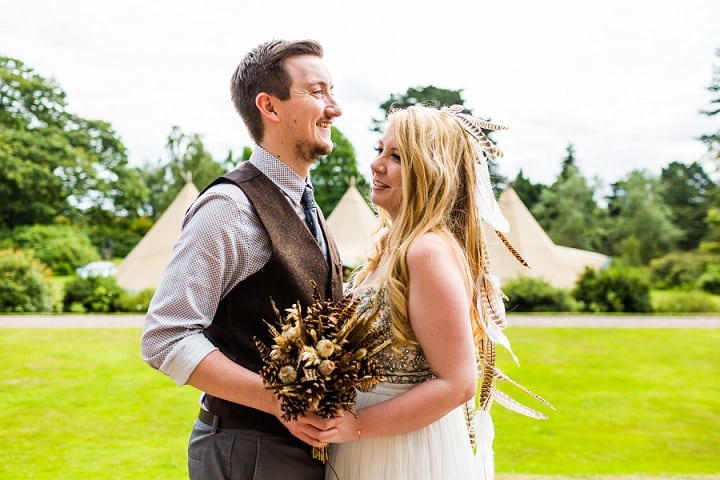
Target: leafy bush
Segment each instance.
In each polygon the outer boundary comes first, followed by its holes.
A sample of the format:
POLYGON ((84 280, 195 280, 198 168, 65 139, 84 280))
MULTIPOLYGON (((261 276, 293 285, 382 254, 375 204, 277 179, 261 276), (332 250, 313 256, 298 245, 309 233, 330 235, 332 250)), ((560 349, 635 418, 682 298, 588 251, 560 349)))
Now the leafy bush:
POLYGON ((557 288, 553 286, 547 281, 540 279, 526 276, 506 283, 502 287, 503 291, 509 299, 505 303, 507 311, 526 312, 565 312, 573 310, 573 302, 569 291, 557 288))
POLYGON ((82 278, 78 277, 68 282, 65 286, 65 294, 63 300, 63 311, 67 312, 82 313, 92 312, 101 313, 115 312, 120 311, 118 307, 120 299, 125 292, 116 282, 112 277, 94 277, 82 278))
POLYGON ((713 313, 720 312, 720 299, 706 292, 694 291, 664 291, 662 292, 656 292, 652 297, 652 304, 654 312, 675 313, 713 313))
POLYGON ((690 252, 674 252, 657 259, 650 261, 650 267, 653 283, 656 288, 663 289, 677 289, 692 290, 696 288, 697 279, 705 272, 709 265, 713 264, 718 262, 718 256, 706 253, 690 252))
POLYGON ((153 287, 136 292, 132 292, 124 291, 120 296, 116 305, 117 311, 124 312, 136 312, 134 313, 142 312, 142 313, 146 312, 154 293, 153 287))
POLYGON ((720 264, 716 263, 708 264, 705 270, 698 278, 696 283, 697 287, 706 292, 717 295, 720 295, 720 264))
POLYGON ((581 310, 592 312, 651 312, 652 308, 650 300, 650 284, 644 270, 636 268, 612 266, 601 271, 597 271, 587 268, 579 278, 572 293, 573 297, 579 302, 581 310))
POLYGON ((11 249, 0 250, 0 312, 52 312, 53 296, 52 285, 49 277, 51 273, 45 265, 24 252, 11 249))
POLYGON ((74 274, 76 268, 91 261, 99 259, 99 254, 97 250, 91 243, 87 235, 76 227, 69 225, 34 225, 18 227, 12 231, 9 243, 15 248, 31 252, 33 256, 51 268, 56 275, 65 275, 74 274))
POLYGON ((715 254, 715 255, 720 254, 720 241, 712 241, 710 242, 702 242, 699 246, 699 250, 706 253, 715 254))

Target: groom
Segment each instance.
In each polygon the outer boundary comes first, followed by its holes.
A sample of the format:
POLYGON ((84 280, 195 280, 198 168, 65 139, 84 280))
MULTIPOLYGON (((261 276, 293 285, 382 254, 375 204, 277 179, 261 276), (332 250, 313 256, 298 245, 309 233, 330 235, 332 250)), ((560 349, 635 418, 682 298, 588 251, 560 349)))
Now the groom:
POLYGON ((203 191, 188 210, 173 255, 149 307, 142 337, 142 357, 153 367, 170 376, 178 385, 190 384, 202 391, 201 408, 189 441, 188 460, 190 479, 324 479, 324 464, 312 459, 310 446, 322 446, 319 436, 333 432, 337 420, 310 415, 288 422, 282 421, 279 403, 272 391, 264 389, 258 373, 262 363, 254 339, 272 343, 265 321, 276 319, 270 298, 281 312, 299 300, 304 307, 313 302, 313 280, 326 299, 339 300, 342 294, 342 267, 336 246, 325 225, 322 214, 304 204, 311 197, 310 168, 319 157, 332 152, 331 131, 332 121, 342 113, 332 94, 332 79, 322 59, 324 53, 318 42, 272 40, 255 47, 243 59, 231 79, 232 100, 256 145, 249 161, 215 181, 203 191), (315 238, 306 222, 317 226, 315 238))

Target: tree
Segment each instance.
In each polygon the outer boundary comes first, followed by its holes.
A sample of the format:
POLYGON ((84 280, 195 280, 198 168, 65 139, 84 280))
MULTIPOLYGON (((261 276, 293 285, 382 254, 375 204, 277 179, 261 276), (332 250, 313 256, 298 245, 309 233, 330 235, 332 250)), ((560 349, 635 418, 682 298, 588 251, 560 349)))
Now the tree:
POLYGON ((559 180, 563 181, 568 179, 574 176, 578 173, 578 169, 575 158, 575 152, 573 144, 569 143, 566 149, 567 154, 562 163, 561 171, 559 176, 559 180))
POLYGON ((634 236, 641 247, 637 253, 642 263, 647 264, 651 259, 660 257, 669 252, 676 247, 677 243, 683 232, 672 222, 670 209, 663 201, 662 185, 657 177, 650 176, 646 171, 634 170, 624 179, 612 184, 612 192, 608 197, 608 210, 610 217, 608 238, 613 239, 613 244, 609 245, 610 254, 622 254, 621 244, 634 236))
MULTIPOLYGON (((715 97, 710 100, 711 107, 707 110, 701 110, 700 113, 711 117, 720 114, 720 65, 713 65, 713 77, 711 83, 707 88, 715 97)), ((720 168, 720 128, 712 133, 702 135, 698 138, 708 146, 711 157, 715 159, 718 163, 720 168)), ((716 56, 720 57, 720 47, 716 51, 716 56)))
POLYGON ((663 201, 670 208, 672 222, 682 231, 682 236, 678 241, 678 247, 683 250, 691 250, 697 248, 700 242, 708 231, 708 224, 704 221, 711 206, 711 196, 717 187, 699 163, 695 162, 689 165, 673 162, 663 169, 660 176, 663 187, 663 201))
POLYGON ((369 194, 369 186, 365 178, 358 170, 354 148, 344 135, 333 126, 331 132, 331 139, 334 145, 332 153, 318 160, 311 171, 311 175, 316 202, 326 217, 330 215, 342 196, 346 191, 351 182, 355 182, 355 186, 366 200, 369 194))
MULTIPOLYGON (((145 210, 152 218, 157 219, 173 201, 188 181, 192 181, 198 189, 202 190, 219 176, 223 175, 230 167, 216 162, 205 148, 200 135, 196 133, 188 134, 183 133, 179 126, 173 126, 166 142, 166 150, 168 154, 167 162, 154 167, 147 164, 144 169, 145 182, 150 186, 150 194, 145 210)), ((232 152, 228 152, 227 160, 233 160, 232 152)))
MULTIPOLYGON (((378 107, 385 115, 380 119, 372 119, 372 131, 381 133, 388 113, 393 107, 402 108, 419 104, 439 108, 443 106, 458 105, 464 105, 465 101, 462 97, 462 89, 456 90, 450 90, 429 85, 425 87, 409 87, 405 94, 391 94, 389 99, 378 107)), ((471 113, 469 110, 465 113, 471 113)))
POLYGON ((528 209, 532 211, 536 204, 539 203, 543 191, 547 189, 546 185, 532 183, 529 179, 525 177, 522 169, 520 169, 514 180, 510 184, 528 209))
POLYGON ((93 206, 124 215, 137 215, 148 191, 141 179, 139 170, 128 165, 125 148, 109 124, 103 121, 84 119, 68 111, 65 93, 55 81, 42 77, 19 60, 0 55, 0 195, 3 199, 3 208, 0 212, 0 227, 12 228, 19 225, 51 223, 58 214, 80 221, 86 209, 93 206))
MULTIPOLYGON (((450 90, 429 85, 425 87, 412 87, 407 90, 405 94, 391 94, 389 99, 378 107, 383 113, 382 119, 372 118, 372 124, 371 131, 382 132, 386 120, 389 112, 393 107, 403 108, 415 105, 424 105, 436 108, 444 106, 459 105, 465 106, 465 101, 462 96, 463 89, 455 90, 450 90)), ((496 191, 502 191, 507 183, 507 179, 502 175, 497 172, 497 164, 493 162, 489 162, 489 169, 494 188, 496 191)), ((483 131, 492 141, 492 131, 483 129, 483 131)), ((463 112, 472 115, 472 110, 465 107, 463 112)), ((484 119, 489 121, 492 119, 484 119)))
POLYGON ((599 208, 594 198, 595 188, 591 187, 582 175, 575 163, 574 150, 571 143, 567 148, 567 155, 564 159, 561 172, 555 182, 549 187, 542 190, 539 200, 530 211, 556 244, 587 250, 602 250, 602 239, 604 235, 605 216, 599 208))

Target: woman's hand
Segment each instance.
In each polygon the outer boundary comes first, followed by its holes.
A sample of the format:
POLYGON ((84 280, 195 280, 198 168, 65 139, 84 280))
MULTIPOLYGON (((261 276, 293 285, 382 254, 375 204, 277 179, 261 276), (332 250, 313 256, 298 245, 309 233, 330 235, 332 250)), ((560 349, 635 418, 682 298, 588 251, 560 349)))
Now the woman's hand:
POLYGON ((323 447, 330 441, 326 438, 333 438, 339 434, 339 430, 337 426, 340 423, 341 417, 329 418, 324 418, 316 414, 311 412, 294 420, 288 421, 281 420, 288 430, 296 437, 306 443, 314 447, 323 447))
POLYGON ((361 437, 361 423, 359 414, 347 411, 344 411, 342 415, 334 418, 336 422, 333 429, 323 432, 319 435, 319 439, 328 443, 342 443, 357 440, 361 437))

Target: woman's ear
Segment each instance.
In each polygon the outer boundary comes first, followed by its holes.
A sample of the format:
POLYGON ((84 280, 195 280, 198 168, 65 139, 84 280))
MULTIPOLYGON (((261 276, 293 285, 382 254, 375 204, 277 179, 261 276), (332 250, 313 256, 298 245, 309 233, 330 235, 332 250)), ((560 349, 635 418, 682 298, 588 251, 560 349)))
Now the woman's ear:
POLYGON ((279 116, 276 111, 275 106, 276 98, 271 95, 264 92, 260 92, 256 97, 255 103, 262 116, 269 121, 275 123, 279 121, 279 116))

